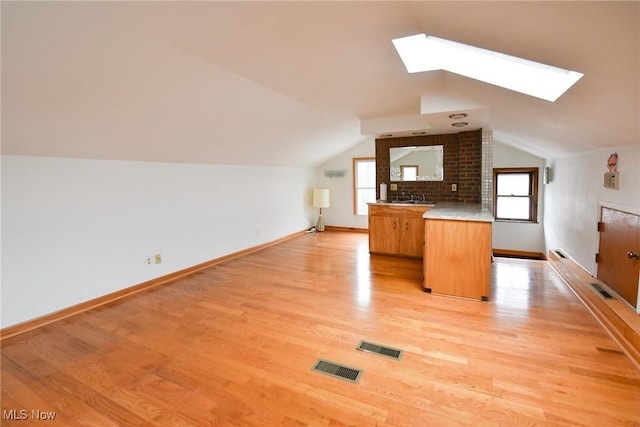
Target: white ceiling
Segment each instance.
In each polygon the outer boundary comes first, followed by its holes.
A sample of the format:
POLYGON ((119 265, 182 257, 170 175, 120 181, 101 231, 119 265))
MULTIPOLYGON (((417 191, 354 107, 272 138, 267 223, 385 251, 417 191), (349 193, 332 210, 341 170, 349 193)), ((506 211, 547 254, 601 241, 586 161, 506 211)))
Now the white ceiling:
POLYGON ((495 139, 546 158, 561 157, 605 147, 640 143, 640 2, 216 2, 2 2, 2 154, 223 164, 314 166, 372 136, 423 129, 431 133, 458 132, 447 116, 453 112, 467 112, 468 129, 491 128, 495 139), (442 71, 407 74, 390 40, 420 32, 581 72, 586 75, 554 104, 442 71))

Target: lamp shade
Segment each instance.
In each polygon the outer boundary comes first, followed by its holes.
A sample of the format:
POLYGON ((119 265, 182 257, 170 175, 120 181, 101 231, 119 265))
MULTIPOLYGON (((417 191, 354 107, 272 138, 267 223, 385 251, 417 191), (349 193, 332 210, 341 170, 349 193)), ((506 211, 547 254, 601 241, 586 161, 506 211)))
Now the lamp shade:
POLYGON ((312 203, 313 207, 320 208, 326 208, 330 207, 330 192, 328 188, 315 188, 313 191, 313 198, 312 203))

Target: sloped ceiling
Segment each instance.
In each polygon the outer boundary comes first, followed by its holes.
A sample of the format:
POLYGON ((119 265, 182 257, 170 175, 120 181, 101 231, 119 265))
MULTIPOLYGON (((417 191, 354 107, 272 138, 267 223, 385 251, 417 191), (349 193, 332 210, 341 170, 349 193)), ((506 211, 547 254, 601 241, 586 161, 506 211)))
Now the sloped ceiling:
POLYGON ((458 132, 447 116, 453 112, 467 112, 468 129, 492 128, 495 139, 546 158, 563 157, 604 147, 640 143, 640 2, 139 2, 1 2, 2 43, 2 154, 222 164, 314 166, 368 138, 386 133, 398 135, 420 129, 432 134, 458 132), (585 73, 584 77, 554 104, 442 71, 407 74, 390 40, 418 33, 429 34, 585 73))

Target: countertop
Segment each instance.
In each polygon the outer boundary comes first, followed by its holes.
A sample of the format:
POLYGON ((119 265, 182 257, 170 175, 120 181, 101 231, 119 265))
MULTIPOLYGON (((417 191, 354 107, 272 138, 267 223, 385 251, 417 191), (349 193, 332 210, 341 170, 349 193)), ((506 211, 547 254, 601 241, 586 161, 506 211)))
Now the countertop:
POLYGON ((437 203, 423 215, 423 218, 428 219, 436 219, 453 220, 486 222, 493 222, 494 218, 490 211, 479 204, 455 203, 437 203))
POLYGON ((488 209, 482 208, 481 204, 448 202, 434 203, 418 202, 420 203, 404 202, 377 201, 367 204, 372 205, 395 206, 401 207, 410 206, 431 208, 424 213, 423 218, 428 219, 441 219, 467 221, 494 222, 494 217, 488 209))
POLYGON ((376 202, 371 202, 366 204, 370 205, 393 206, 414 206, 430 208, 434 207, 437 204, 426 202, 413 202, 409 201, 405 202, 378 201, 376 202))

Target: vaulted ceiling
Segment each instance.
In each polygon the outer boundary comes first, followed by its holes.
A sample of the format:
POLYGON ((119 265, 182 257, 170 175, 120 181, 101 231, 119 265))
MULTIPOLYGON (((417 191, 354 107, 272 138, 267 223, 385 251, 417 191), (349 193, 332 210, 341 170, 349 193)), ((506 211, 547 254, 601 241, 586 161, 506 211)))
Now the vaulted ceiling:
POLYGON ((450 113, 466 112, 467 129, 492 128, 495 139, 546 158, 563 157, 605 147, 640 143, 640 2, 393 2, 5 2, 1 3, 2 59, 2 154, 223 164, 315 166, 368 138, 387 133, 399 135, 421 130, 431 133, 460 132, 451 126, 450 113), (392 45, 392 38, 424 33, 584 73, 584 77, 554 104, 443 71, 408 74, 392 45))

